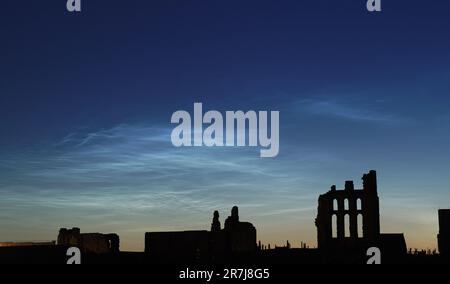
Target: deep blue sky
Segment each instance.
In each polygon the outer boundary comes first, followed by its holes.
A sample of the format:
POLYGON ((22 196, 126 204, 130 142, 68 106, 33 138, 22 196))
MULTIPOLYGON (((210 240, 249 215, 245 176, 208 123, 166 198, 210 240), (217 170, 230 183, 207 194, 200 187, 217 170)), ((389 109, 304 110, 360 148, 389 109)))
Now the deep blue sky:
POLYGON ((384 231, 407 233, 408 245, 434 248, 437 229, 437 208, 450 206, 448 180, 450 148, 450 4, 447 0, 423 1, 383 1, 383 13, 369 14, 365 9, 365 0, 313 1, 200 1, 115 1, 83 0, 83 13, 71 15, 65 11, 66 1, 22 1, 4 0, 0 9, 0 158, 0 240, 53 239, 61 226, 81 226, 83 231, 115 231, 122 236, 124 248, 141 249, 145 230, 207 229, 213 209, 221 209, 223 220, 233 204, 241 205, 242 217, 255 223, 264 242, 305 241, 315 245, 314 219, 318 195, 328 190, 329 185, 359 178, 365 170, 376 169, 380 174, 384 231), (261 160, 254 149, 174 149, 170 142, 170 115, 178 109, 192 110, 193 102, 203 102, 205 109, 232 110, 279 110, 281 114, 281 150, 279 158, 261 160))

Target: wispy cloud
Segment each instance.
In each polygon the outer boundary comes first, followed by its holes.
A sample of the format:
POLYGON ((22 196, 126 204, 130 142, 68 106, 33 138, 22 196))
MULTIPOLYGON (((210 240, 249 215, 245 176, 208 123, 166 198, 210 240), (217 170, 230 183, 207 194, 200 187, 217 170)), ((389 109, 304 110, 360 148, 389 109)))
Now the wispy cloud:
POLYGON ((29 152, 2 157, 8 171, 0 171, 0 217, 0 228, 10 228, 25 233, 37 227, 52 233, 60 226, 78 226, 119 233, 130 232, 136 236, 147 230, 198 229, 209 223, 209 214, 216 209, 226 214, 232 205, 238 205, 259 221, 264 222, 266 215, 289 216, 303 210, 296 207, 310 209, 319 191, 301 184, 314 184, 309 167, 329 161, 328 157, 300 147, 293 149, 287 148, 288 154, 281 154, 276 160, 259 159, 258 149, 217 147, 213 148, 196 147, 174 148, 170 141, 170 128, 142 125, 127 125, 123 124, 109 129, 88 132, 80 131, 69 134, 46 149, 33 153, 29 152))
MULTIPOLYGON (((288 232, 294 221, 296 226, 310 232, 314 231, 313 221, 316 210, 317 196, 348 171, 340 174, 338 166, 343 164, 339 157, 313 147, 303 148, 295 142, 283 144, 283 151, 277 159, 270 160, 258 158, 257 151, 247 148, 174 148, 170 141, 170 128, 142 125, 127 125, 123 124, 109 129, 87 132, 73 132, 55 143, 51 147, 35 153, 27 152, 2 157, 0 176, 0 232, 3 238, 19 240, 37 231, 48 233, 39 235, 39 239, 53 239, 59 226, 79 226, 86 231, 118 232, 123 237, 124 249, 142 249, 142 235, 144 231, 200 229, 208 227, 210 215, 213 210, 220 210, 224 219, 232 205, 239 205, 242 209, 243 219, 253 222, 259 229, 262 240, 277 233, 284 225, 288 232)), ((350 116, 352 120, 379 122, 365 111, 350 116)), ((309 106, 312 114, 325 106, 317 102, 305 101, 302 107, 309 106)), ((326 106, 336 112, 346 108, 326 106)), ((292 237, 298 237, 298 232, 292 232, 292 237)))
POLYGON ((404 124, 407 120, 407 119, 392 113, 389 113, 381 109, 383 103, 379 101, 377 102, 364 102, 352 100, 345 101, 341 99, 340 100, 331 98, 324 98, 320 99, 306 99, 300 101, 295 105, 303 111, 313 115, 327 116, 352 121, 388 125, 394 126, 404 124))
MULTIPOLYGON (((35 198, 30 202, 44 201, 49 206, 62 206, 67 203, 88 205, 93 204, 100 208, 99 201, 105 206, 120 208, 116 203, 111 201, 109 196, 121 196, 122 200, 131 200, 131 194, 149 202, 148 206, 171 207, 175 199, 180 204, 196 204, 197 208, 211 209, 233 200, 245 203, 252 203, 252 197, 261 196, 259 203, 272 197, 274 184, 281 191, 283 186, 287 187, 293 180, 286 171, 286 167, 291 167, 292 163, 284 161, 264 161, 257 155, 256 150, 247 148, 174 148, 170 141, 170 129, 157 127, 137 125, 120 125, 110 129, 86 133, 72 133, 64 137, 51 148, 41 153, 13 157, 7 164, 11 174, 0 185, 0 191, 7 191, 11 194, 32 193, 35 198), (40 193, 44 199, 36 198, 40 193), (65 195, 62 199, 59 195, 65 195)), ((131 206, 132 210, 137 210, 143 206, 131 206)), ((297 172, 295 181, 302 177, 297 172)))

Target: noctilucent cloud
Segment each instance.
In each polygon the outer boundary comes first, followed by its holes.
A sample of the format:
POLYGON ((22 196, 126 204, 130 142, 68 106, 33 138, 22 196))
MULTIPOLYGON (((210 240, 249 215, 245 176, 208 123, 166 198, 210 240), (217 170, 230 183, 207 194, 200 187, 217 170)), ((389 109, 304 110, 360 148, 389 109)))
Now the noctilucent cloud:
POLYGON ((270 1, 266 0, 231 1, 83 1, 82 13, 71 14, 66 11, 66 1, 24 1, 4 0, 0 12, 0 202, 0 241, 54 240, 60 227, 78 226, 85 232, 117 232, 121 238, 121 248, 125 250, 143 250, 145 231, 208 229, 214 210, 220 210, 222 222, 234 204, 240 207, 242 219, 254 223, 262 242, 284 244, 288 239, 296 247, 303 241, 315 247, 316 231, 314 224, 318 196, 334 184, 342 186, 345 180, 354 179, 359 185, 362 174, 371 169, 378 170, 383 232, 405 232, 409 248, 436 248, 437 209, 450 207, 449 187, 450 127, 450 4, 448 0, 422 1, 383 1, 383 13, 369 14, 363 0, 270 1), (191 110, 194 102, 202 102, 205 108, 221 111, 250 110, 280 111, 280 153, 275 159, 260 159, 259 149, 228 147, 204 148, 174 148, 171 142, 171 115, 178 110, 191 110))

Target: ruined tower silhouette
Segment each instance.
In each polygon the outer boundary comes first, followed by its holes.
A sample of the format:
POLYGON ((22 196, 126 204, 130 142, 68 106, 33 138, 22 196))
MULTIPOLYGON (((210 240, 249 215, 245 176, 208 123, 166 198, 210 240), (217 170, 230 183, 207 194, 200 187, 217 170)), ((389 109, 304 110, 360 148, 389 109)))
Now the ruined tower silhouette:
POLYGON ((363 189, 355 189, 353 181, 346 181, 344 190, 337 190, 336 186, 332 186, 329 192, 319 197, 318 212, 316 222, 318 237, 318 248, 323 251, 333 253, 354 250, 361 250, 366 249, 371 246, 385 247, 389 249, 396 250, 396 253, 406 253, 406 243, 402 234, 380 234, 380 223, 379 202, 376 171, 371 171, 363 176, 363 189))
POLYGON ((329 249, 339 247, 353 247, 358 245, 357 242, 362 239, 377 241, 380 235, 379 202, 377 184, 377 175, 374 170, 363 176, 363 190, 355 190, 353 181, 346 181, 344 190, 336 190, 336 186, 332 186, 331 190, 327 193, 319 197, 318 215, 316 221, 318 233, 318 245, 320 249, 329 249), (362 216, 363 224, 358 224, 358 216, 362 216), (362 235, 357 228, 362 226, 363 230, 362 235), (346 225, 346 219, 350 221, 346 225))

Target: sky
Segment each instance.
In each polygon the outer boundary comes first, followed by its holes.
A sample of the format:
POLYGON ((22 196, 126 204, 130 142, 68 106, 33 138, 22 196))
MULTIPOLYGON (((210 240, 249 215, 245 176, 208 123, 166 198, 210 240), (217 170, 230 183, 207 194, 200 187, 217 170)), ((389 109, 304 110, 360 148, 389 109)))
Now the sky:
POLYGON ((386 233, 404 232, 409 247, 435 249, 438 230, 437 209, 450 207, 449 187, 450 125, 450 3, 446 0, 424 1, 383 1, 383 13, 367 13, 365 0, 245 1, 187 0, 117 1, 83 0, 81 14, 66 13, 66 1, 25 1, 3 0, 0 14, 0 241, 55 240, 60 227, 80 227, 83 232, 119 233, 122 250, 143 251, 145 232, 200 229, 209 229, 214 210, 220 210, 222 224, 234 205, 239 205, 241 219, 255 224, 262 243, 300 245, 301 241, 316 246, 317 198, 334 184, 343 187, 345 180, 354 180, 359 188, 362 174, 373 169, 378 171, 382 231, 386 233), (202 102, 205 110, 233 111, 240 110, 280 111, 280 154, 277 158, 261 159, 256 148, 174 148, 170 139, 172 113, 178 110, 193 112, 194 102, 202 102))

